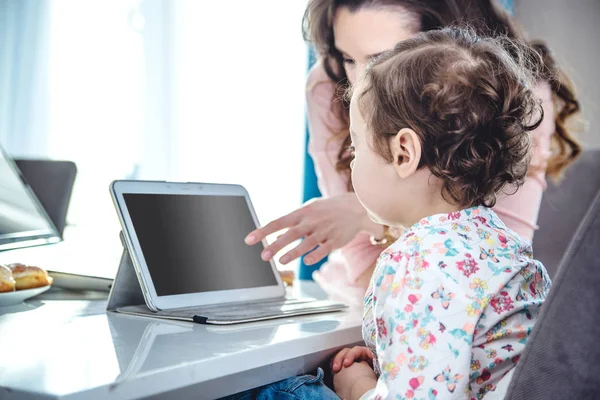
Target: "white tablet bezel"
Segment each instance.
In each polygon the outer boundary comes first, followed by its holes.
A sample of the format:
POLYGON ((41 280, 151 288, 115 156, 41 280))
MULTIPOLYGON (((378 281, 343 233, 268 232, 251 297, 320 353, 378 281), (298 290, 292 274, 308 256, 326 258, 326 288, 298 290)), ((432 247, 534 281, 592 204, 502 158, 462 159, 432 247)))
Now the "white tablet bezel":
MULTIPOLYGON (((111 185, 110 190, 121 224, 126 244, 132 259, 132 263, 141 282, 143 291, 148 307, 156 311, 177 308, 192 307, 215 304, 276 298, 281 298, 285 296, 285 288, 273 259, 269 262, 278 285, 251 288, 162 296, 158 296, 153 283, 130 216, 123 195, 131 193, 146 194, 214 195, 229 196, 243 196, 256 226, 260 226, 255 212, 246 189, 240 185, 201 183, 187 183, 169 182, 116 180, 111 185)), ((264 240, 263 246, 267 244, 264 240)))

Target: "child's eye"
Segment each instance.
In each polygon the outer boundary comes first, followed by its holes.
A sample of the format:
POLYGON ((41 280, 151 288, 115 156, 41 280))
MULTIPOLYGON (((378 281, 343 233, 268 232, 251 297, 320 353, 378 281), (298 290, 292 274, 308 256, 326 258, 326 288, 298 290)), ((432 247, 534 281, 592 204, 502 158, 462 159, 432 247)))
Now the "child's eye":
POLYGON ((346 65, 352 65, 356 62, 353 59, 349 58, 343 58, 343 63, 346 65))

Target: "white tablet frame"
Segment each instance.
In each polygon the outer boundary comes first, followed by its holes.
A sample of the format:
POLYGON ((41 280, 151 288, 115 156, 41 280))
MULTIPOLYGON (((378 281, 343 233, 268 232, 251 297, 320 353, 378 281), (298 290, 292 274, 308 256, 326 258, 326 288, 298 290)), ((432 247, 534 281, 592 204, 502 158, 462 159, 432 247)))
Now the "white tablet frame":
MULTIPOLYGON (((154 311, 217 304, 281 298, 285 297, 285 289, 279 273, 273 260, 269 261, 278 285, 259 287, 162 296, 157 295, 153 282, 124 199, 124 194, 162 194, 195 195, 243 196, 256 226, 260 226, 247 190, 241 185, 204 183, 151 181, 140 181, 118 180, 111 183, 110 190, 122 228, 124 238, 145 299, 148 307, 154 311)), ((268 244, 263 240, 263 247, 268 244)))

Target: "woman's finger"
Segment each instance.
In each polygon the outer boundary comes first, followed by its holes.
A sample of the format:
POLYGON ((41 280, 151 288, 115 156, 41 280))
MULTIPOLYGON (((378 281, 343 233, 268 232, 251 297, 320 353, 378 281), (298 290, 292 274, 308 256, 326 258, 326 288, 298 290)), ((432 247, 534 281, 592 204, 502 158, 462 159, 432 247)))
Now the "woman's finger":
POLYGON ((327 241, 319 244, 319 247, 304 257, 304 262, 306 265, 310 265, 314 264, 318 262, 328 255, 331 251, 330 247, 327 241))
POLYGON ((248 234, 245 239, 246 244, 251 245, 255 244, 265 239, 269 235, 273 233, 277 232, 283 229, 296 225, 300 221, 300 217, 297 213, 301 210, 297 210, 291 213, 273 221, 264 226, 253 231, 248 234))
POLYGON ((301 238, 309 233, 308 228, 300 226, 301 227, 295 227, 290 229, 285 233, 277 238, 278 239, 268 246, 262 251, 261 256, 263 260, 268 261, 283 248, 293 242, 301 238))
POLYGON ((312 234, 305 237, 298 246, 289 251, 281 257, 280 261, 282 264, 286 264, 311 251, 316 248, 321 240, 317 239, 316 234, 312 234))

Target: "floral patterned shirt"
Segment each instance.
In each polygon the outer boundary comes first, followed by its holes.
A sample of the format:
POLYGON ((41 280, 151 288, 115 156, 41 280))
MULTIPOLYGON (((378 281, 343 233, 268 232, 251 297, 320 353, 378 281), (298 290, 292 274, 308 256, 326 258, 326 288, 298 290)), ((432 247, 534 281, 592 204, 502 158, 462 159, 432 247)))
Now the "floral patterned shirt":
POLYGON ((494 391, 502 378, 514 368, 523 350, 550 286, 550 281, 542 264, 532 259, 531 246, 504 225, 490 208, 475 207, 454 213, 436 215, 423 219, 405 232, 402 237, 381 254, 365 297, 363 335, 367 346, 377 355, 373 365, 379 377, 376 388, 367 397, 378 399, 481 399, 494 391))

